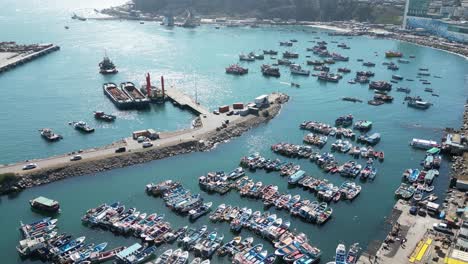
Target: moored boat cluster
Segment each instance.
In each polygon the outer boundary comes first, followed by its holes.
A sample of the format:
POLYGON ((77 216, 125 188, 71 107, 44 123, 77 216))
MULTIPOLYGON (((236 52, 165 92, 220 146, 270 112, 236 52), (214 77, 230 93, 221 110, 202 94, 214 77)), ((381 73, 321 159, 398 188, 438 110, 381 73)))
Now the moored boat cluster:
POLYGON ((183 233, 184 229, 174 231, 169 223, 164 220, 165 215, 159 215, 156 213, 148 214, 144 212, 137 211, 136 207, 125 210, 125 206, 118 202, 109 205, 107 204, 103 204, 95 208, 89 209, 81 219, 84 224, 90 227, 98 227, 120 235, 132 235, 147 243, 153 243, 157 245, 174 241, 177 237, 183 233))
POLYGON ((409 199, 413 198, 413 200, 418 201, 429 199, 429 200, 434 196, 426 194, 431 193, 434 189, 433 182, 435 178, 439 175, 439 170, 442 160, 442 156, 439 154, 441 149, 434 147, 426 151, 425 157, 420 163, 421 169, 415 168, 406 169, 404 172, 402 177, 404 182, 401 184, 395 192, 396 198, 409 199))
POLYGON ((305 234, 298 234, 289 230, 290 226, 290 222, 277 217, 276 214, 271 214, 267 212, 262 214, 260 211, 253 212, 252 209, 234 207, 229 205, 221 204, 209 218, 213 221, 225 221, 230 223, 230 226, 233 231, 239 231, 243 228, 248 229, 272 242, 276 250, 274 255, 269 255, 272 257, 264 256, 269 260, 262 262, 251 262, 247 260, 250 253, 240 253, 234 254, 233 263, 273 263, 268 261, 274 260, 275 255, 290 263, 314 263, 320 259, 321 251, 317 248, 310 245, 305 234))
POLYGON ((185 188, 179 183, 169 180, 158 184, 148 184, 146 187, 146 192, 155 196, 161 196, 164 200, 167 207, 176 212, 184 214, 188 214, 192 220, 194 220, 209 212, 211 209, 212 203, 203 203, 203 198, 198 194, 192 194, 189 190, 185 188))
POLYGON ((119 247, 105 251, 107 244, 106 242, 102 243, 96 245, 92 243, 89 244, 85 243, 86 237, 82 236, 74 239, 73 236, 63 233, 59 234, 57 230, 57 224, 58 220, 48 217, 29 224, 21 224, 20 228, 23 238, 19 243, 17 250, 22 257, 35 257, 47 262, 54 263, 99 263, 112 260, 116 257, 119 252, 123 251, 126 247, 119 247))

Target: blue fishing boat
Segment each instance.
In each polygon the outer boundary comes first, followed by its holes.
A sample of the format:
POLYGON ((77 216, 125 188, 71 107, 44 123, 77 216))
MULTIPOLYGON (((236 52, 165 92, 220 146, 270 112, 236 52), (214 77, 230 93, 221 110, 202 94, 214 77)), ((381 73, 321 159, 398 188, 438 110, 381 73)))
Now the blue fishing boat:
POLYGON ((413 182, 417 181, 420 173, 419 169, 414 169, 410 172, 412 173, 408 176, 408 181, 412 183, 413 182))
POLYGON ((288 183, 291 184, 295 184, 300 180, 305 177, 305 171, 301 170, 300 170, 288 177, 288 183))
POLYGON ((85 238, 84 236, 77 238, 62 246, 57 248, 53 248, 50 252, 57 256, 68 252, 72 250, 81 246, 82 246, 83 242, 84 242, 85 238))

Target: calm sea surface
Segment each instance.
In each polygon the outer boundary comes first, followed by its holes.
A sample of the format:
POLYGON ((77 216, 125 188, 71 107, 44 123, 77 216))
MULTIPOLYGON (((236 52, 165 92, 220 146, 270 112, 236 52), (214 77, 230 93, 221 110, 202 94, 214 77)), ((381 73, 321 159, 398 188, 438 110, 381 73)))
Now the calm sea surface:
MULTIPOLYGON (((359 242, 365 247, 369 241, 384 237, 383 225, 394 203, 393 193, 401 181, 401 174, 406 168, 417 167, 425 152, 412 150, 407 144, 413 137, 439 140, 444 127, 460 127, 463 107, 467 94, 468 63, 465 59, 445 52, 396 41, 357 37, 350 39, 342 37, 330 37, 323 31, 312 33, 314 29, 304 27, 222 28, 218 30, 209 25, 193 29, 167 29, 154 22, 140 24, 136 21, 76 21, 70 19, 72 12, 89 13, 92 8, 104 8, 122 1, 73 1, 3 0, 0 4, 0 41, 16 41, 20 43, 50 42, 61 46, 61 50, 32 62, 0 76, 2 92, 0 108, 0 163, 4 164, 39 157, 43 157, 106 144, 127 136, 134 130, 153 128, 164 131, 187 128, 194 116, 171 105, 155 106, 146 111, 118 111, 102 93, 101 83, 128 81, 141 85, 145 72, 150 72, 155 82, 164 74, 167 86, 173 86, 193 96, 197 88, 199 102, 213 109, 222 104, 251 101, 258 95, 279 91, 290 95, 291 99, 275 119, 209 152, 189 154, 113 171, 73 178, 24 191, 17 197, 0 197, 0 257, 2 263, 22 263, 15 250, 20 235, 17 229, 20 220, 30 222, 41 216, 29 210, 28 200, 40 195, 59 200, 63 209, 59 219, 60 230, 77 236, 85 235, 90 242, 108 241, 110 246, 129 245, 138 240, 115 236, 108 232, 90 229, 81 225, 80 218, 85 211, 104 202, 120 201, 141 211, 163 213, 175 227, 187 225, 200 226, 204 224, 225 234, 226 240, 232 236, 226 223, 210 224, 206 215, 194 223, 167 210, 161 199, 149 197, 144 192, 144 184, 170 179, 178 180, 194 192, 200 192, 197 182, 199 176, 214 170, 230 170, 236 167, 241 156, 257 151, 268 157, 278 157, 270 151, 270 145, 279 142, 301 143, 304 132, 297 128, 303 120, 314 120, 331 123, 340 115, 351 113, 357 118, 374 121, 373 132, 381 132, 382 140, 375 148, 385 151, 385 162, 378 164, 379 173, 374 183, 363 183, 363 191, 355 201, 332 204, 334 211, 332 219, 323 226, 305 223, 296 218, 291 219, 292 227, 308 234, 312 243, 323 250, 323 262, 331 260, 337 244, 359 242), (313 77, 291 76, 286 68, 281 68, 282 78, 263 78, 260 72, 261 62, 243 63, 249 70, 249 74, 241 77, 226 75, 223 68, 238 61, 238 53, 268 49, 287 50, 277 42, 292 39, 299 40, 290 50, 301 54, 297 62, 304 65, 307 59, 306 47, 312 47, 315 36, 328 42, 331 50, 350 57, 349 63, 336 63, 331 69, 346 66, 354 71, 337 84, 319 82, 313 77), (382 64, 386 50, 398 50, 407 55, 415 55, 410 64, 402 64, 397 73, 415 82, 403 81, 396 86, 411 87, 413 95, 418 95, 435 104, 428 111, 419 111, 402 104, 404 94, 393 91, 394 103, 377 107, 365 104, 343 102, 339 99, 344 96, 358 97, 366 101, 373 97, 366 85, 347 83, 356 70, 365 70, 357 58, 376 62, 374 80, 390 80, 392 73, 382 64), (99 76, 97 65, 106 51, 121 72, 114 76, 99 76), (441 75, 441 79, 426 77, 439 97, 434 97, 422 90, 426 87, 415 78, 420 67, 428 67, 432 75, 441 75), (64 136, 64 140, 50 145, 41 139, 37 130, 48 126, 64 136), (85 120, 97 129, 92 135, 79 134, 67 122, 85 120), (118 118, 114 124, 97 123, 92 116, 94 109, 116 114, 118 118), (348 43, 350 50, 337 49, 333 41, 348 43), (301 88, 292 88, 282 82, 301 83, 301 88)), ((314 195, 299 188, 288 188, 286 180, 275 173, 254 172, 248 175, 267 184, 274 183, 283 191, 314 200, 314 195)), ((223 196, 202 194, 205 200, 213 201, 215 206, 226 203, 264 211, 261 201, 241 199, 236 192, 223 196)), ((312 162, 298 161, 309 174, 326 178, 338 185, 345 180, 337 175, 324 175, 312 162)), ((448 184, 448 164, 446 160, 436 181, 436 192, 441 194, 448 184)), ((245 230, 241 236, 254 236, 255 240, 270 247, 269 243, 245 230)), ((281 217, 290 218, 286 212, 268 209, 281 217)), ((213 263, 227 263, 227 258, 215 258, 213 263)), ((340 161, 346 161, 349 156, 337 154, 340 161)), ((322 149, 327 152, 333 140, 322 149)), ((274 63, 268 56, 263 63, 274 63)))

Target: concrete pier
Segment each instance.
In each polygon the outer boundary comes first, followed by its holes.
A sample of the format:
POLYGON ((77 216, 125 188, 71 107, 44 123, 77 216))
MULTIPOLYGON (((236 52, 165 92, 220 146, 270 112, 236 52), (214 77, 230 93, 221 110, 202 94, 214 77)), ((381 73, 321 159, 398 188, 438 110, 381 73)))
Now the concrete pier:
MULTIPOLYGON (((36 175, 48 175, 48 177, 55 172, 71 168, 77 164, 83 167, 79 170, 73 170, 69 175, 77 175, 106 170, 102 168, 122 167, 174 155, 175 152, 167 152, 168 149, 178 149, 177 153, 185 153, 200 150, 205 150, 209 149, 219 142, 224 142, 230 138, 239 135, 258 124, 266 122, 276 116, 281 109, 281 105, 287 101, 289 97, 283 94, 274 93, 269 95, 268 99, 270 104, 260 109, 262 113, 250 114, 246 116, 221 114, 216 115, 195 103, 187 96, 173 89, 171 94, 179 103, 184 104, 202 114, 199 118, 201 122, 201 126, 195 128, 159 133, 159 139, 153 141, 153 147, 143 148, 142 144, 130 137, 125 138, 110 145, 80 151, 83 160, 77 161, 70 161, 71 156, 79 153, 72 153, 40 159, 33 159, 12 164, 0 165, 0 173, 14 173, 19 176, 28 175, 32 177, 36 175), (36 169, 26 171, 21 168, 28 163, 37 163, 36 169), (114 153, 118 147, 126 147, 126 153, 114 153), (102 164, 98 166, 87 165, 86 164, 102 164), (119 165, 119 160, 123 161, 119 165)), ((30 187, 56 180, 54 179, 41 180, 36 183, 30 178, 26 187, 30 187)))
POLYGON ((42 56, 58 50, 60 49, 60 47, 52 44, 43 44, 35 46, 34 45, 34 49, 30 49, 26 48, 25 50, 21 51, 16 51, 12 50, 12 51, 0 49, 0 73, 7 71, 25 63, 33 60, 42 56))
POLYGON ((199 115, 206 115, 210 113, 208 109, 205 108, 198 103, 193 100, 192 98, 185 94, 172 87, 164 91, 167 97, 167 98, 173 102, 177 103, 180 107, 189 109, 195 113, 199 115))
POLYGON ((433 249, 436 240, 436 236, 432 228, 434 223, 440 223, 440 220, 429 216, 423 217, 409 214, 410 205, 400 199, 394 207, 393 211, 395 212, 396 219, 392 221, 393 229, 385 241, 375 247, 369 247, 368 250, 361 255, 357 263, 360 264, 382 264, 425 263, 430 257, 436 255, 431 253, 433 249), (432 247, 424 246, 427 242, 432 247))

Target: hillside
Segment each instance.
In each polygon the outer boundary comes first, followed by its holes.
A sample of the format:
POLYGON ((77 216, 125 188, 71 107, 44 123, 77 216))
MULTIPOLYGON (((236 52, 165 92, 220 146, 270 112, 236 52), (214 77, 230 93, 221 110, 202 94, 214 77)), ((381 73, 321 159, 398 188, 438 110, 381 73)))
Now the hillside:
POLYGON ((379 4, 373 4, 365 2, 359 2, 355 0, 133 0, 136 9, 145 12, 164 14, 170 12, 176 15, 181 13, 188 8, 192 10, 198 15, 212 15, 238 17, 277 18, 316 21, 347 20, 354 19, 360 21, 398 21, 398 16, 403 12, 393 7, 386 7, 379 4))

